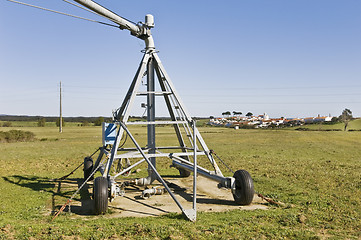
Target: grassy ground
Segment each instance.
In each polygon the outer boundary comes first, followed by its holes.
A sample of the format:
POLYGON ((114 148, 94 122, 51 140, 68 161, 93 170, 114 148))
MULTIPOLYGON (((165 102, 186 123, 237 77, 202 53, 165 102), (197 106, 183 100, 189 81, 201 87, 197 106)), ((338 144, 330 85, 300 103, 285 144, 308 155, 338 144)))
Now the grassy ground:
MULTIPOLYGON (((269 210, 242 211, 238 210, 221 213, 199 213, 197 223, 187 222, 180 214, 170 214, 160 217, 118 219, 107 216, 82 216, 62 214, 51 223, 51 209, 54 196, 64 201, 72 192, 57 193, 55 183, 50 180, 67 174, 80 163, 85 156, 91 154, 101 143, 100 127, 80 127, 68 126, 61 135, 56 127, 24 127, 20 129, 34 132, 38 140, 32 142, 0 143, 0 190, 1 194, 0 215, 0 239, 78 239, 102 239, 107 238, 118 239, 145 239, 149 238, 162 239, 285 239, 361 239, 361 132, 308 132, 289 130, 237 130, 222 128, 203 127, 199 129, 208 145, 213 150, 234 169, 247 169, 253 177, 256 191, 281 202, 285 203, 285 207, 270 206, 269 210)), ((172 141, 173 136, 168 128, 158 128, 159 142, 172 141)), ((158 166, 165 173, 169 162, 160 162, 158 166)), ((142 129, 138 127, 132 132, 140 138, 142 129)), ((81 178, 83 172, 79 170, 70 178, 81 178)))

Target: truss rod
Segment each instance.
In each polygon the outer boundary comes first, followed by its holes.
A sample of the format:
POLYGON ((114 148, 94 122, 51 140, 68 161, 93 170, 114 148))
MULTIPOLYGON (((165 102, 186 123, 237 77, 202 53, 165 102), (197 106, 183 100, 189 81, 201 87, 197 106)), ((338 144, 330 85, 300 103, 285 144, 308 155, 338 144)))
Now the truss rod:
POLYGON ((152 125, 163 124, 161 125, 175 124, 188 123, 185 121, 155 121, 145 122, 139 121, 141 122, 128 122, 124 124, 129 125, 152 125))
POLYGON ((113 27, 119 28, 119 26, 103 22, 90 19, 74 15, 58 11, 49 9, 42 7, 30 4, 25 3, 23 2, 12 0, 7 0, 7 1, 30 7, 36 8, 42 10, 51 12, 67 16, 79 19, 84 20, 101 24, 113 27))
POLYGON ((62 0, 65 2, 69 4, 79 8, 81 9, 89 12, 96 15, 101 16, 101 15, 97 13, 86 8, 79 5, 66 0, 62 0))
POLYGON ((129 131, 126 126, 123 122, 120 122, 121 126, 127 133, 133 142, 136 147, 153 171, 157 177, 157 180, 162 183, 162 184, 166 189, 169 194, 182 212, 188 217, 186 213, 185 214, 185 209, 183 208, 181 204, 176 198, 169 187, 164 180, 160 175, 149 159, 148 159, 143 151, 129 131))
POLYGON ((95 2, 91 0, 73 0, 76 2, 95 12, 113 22, 120 25, 118 27, 121 29, 128 29, 133 35, 138 36, 139 35, 141 31, 140 27, 136 24, 118 15, 95 2))

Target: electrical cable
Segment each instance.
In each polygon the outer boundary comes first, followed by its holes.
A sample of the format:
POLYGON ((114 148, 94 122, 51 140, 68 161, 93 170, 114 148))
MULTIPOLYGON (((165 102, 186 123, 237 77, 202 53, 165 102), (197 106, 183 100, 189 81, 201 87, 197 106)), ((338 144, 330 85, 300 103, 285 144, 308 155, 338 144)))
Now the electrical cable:
POLYGON ((125 144, 127 140, 128 135, 129 134, 125 133, 125 138, 124 142, 117 148, 122 148, 125 144))
POLYGON ((64 180, 65 179, 74 173, 78 168, 84 164, 84 162, 83 162, 72 171, 68 174, 62 177, 61 177, 53 180, 55 181, 64 180))
POLYGON ((89 156, 91 157, 97 153, 101 148, 99 148, 91 155, 89 156))
POLYGON ((141 117, 142 119, 144 117, 147 110, 146 108, 145 110, 141 117))
POLYGON ((84 20, 101 24, 113 27, 119 28, 119 26, 103 22, 90 19, 66 13, 49 9, 34 5, 28 4, 26 3, 13 0, 6 0, 8 1, 22 5, 23 5, 39 9, 41 10, 48 11, 59 14, 67 16, 84 20))
POLYGON ((235 173, 221 158, 213 151, 215 150, 210 149, 210 154, 212 154, 216 156, 222 163, 227 169, 228 167, 228 170, 234 174, 235 173))
POLYGON ((70 204, 72 200, 75 196, 84 186, 90 179, 94 175, 101 165, 100 163, 96 168, 96 170, 95 168, 86 180, 85 178, 85 180, 75 193, 70 197, 67 201, 60 209, 55 215, 52 219, 51 221, 52 221, 65 209, 66 205, 69 205, 69 213, 70 211, 70 204))
MULTIPOLYGON (((56 181, 63 180, 65 179, 74 173, 78 168, 84 164, 84 162, 83 162, 72 171, 68 174, 62 177, 55 179, 53 180, 56 181)), ((91 157, 101 149, 99 148, 91 155, 89 156, 91 157)))

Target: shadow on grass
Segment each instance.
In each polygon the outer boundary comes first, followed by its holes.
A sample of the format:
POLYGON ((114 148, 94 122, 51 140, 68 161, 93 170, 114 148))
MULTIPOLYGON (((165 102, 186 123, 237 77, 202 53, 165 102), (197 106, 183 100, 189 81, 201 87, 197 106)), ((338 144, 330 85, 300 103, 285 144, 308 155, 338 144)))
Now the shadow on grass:
POLYGON ((55 189, 56 182, 52 181, 51 179, 35 176, 31 176, 11 175, 13 176, 2 177, 4 180, 10 183, 23 187, 29 188, 35 191, 41 191, 48 192, 54 194, 56 194, 55 189))
POLYGON ((161 175, 163 179, 164 178, 169 178, 178 179, 187 178, 180 175, 171 175, 167 174, 169 175, 161 175))
MULTIPOLYGON (((197 194, 197 203, 206 204, 216 204, 223 205, 234 206, 238 205, 233 201, 221 199, 209 198, 205 198, 203 194, 197 194)), ((179 186, 177 184, 166 181, 166 182, 169 187, 170 188, 180 196, 186 200, 186 201, 191 202, 193 201, 193 195, 192 193, 190 194, 185 191, 188 189, 179 186)))
MULTIPOLYGON (((5 181, 18 186, 28 188, 38 192, 46 192, 51 194, 51 215, 55 214, 62 206, 74 193, 83 183, 83 179, 77 178, 71 178, 63 180, 55 180, 47 178, 36 176, 29 176, 13 175, 11 176, 2 177, 5 181)), ((80 207, 78 204, 70 207, 68 205, 64 210, 64 212, 69 212, 74 213, 78 215, 93 215, 93 202, 90 196, 89 189, 89 185, 85 184, 79 192, 80 197, 74 197, 72 202, 80 202, 80 207)))

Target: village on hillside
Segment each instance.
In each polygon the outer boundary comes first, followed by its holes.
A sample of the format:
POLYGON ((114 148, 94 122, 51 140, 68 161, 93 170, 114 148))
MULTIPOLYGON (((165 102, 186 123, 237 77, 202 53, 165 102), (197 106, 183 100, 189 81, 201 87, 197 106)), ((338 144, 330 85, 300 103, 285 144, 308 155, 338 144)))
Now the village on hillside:
POLYGON ((326 116, 322 116, 302 118, 283 118, 285 117, 277 118, 270 118, 265 112, 263 115, 253 116, 254 115, 238 116, 226 117, 218 118, 210 117, 209 125, 214 126, 220 126, 234 128, 236 129, 241 128, 270 128, 290 126, 298 126, 306 124, 320 123, 327 122, 337 121, 337 117, 326 116))

